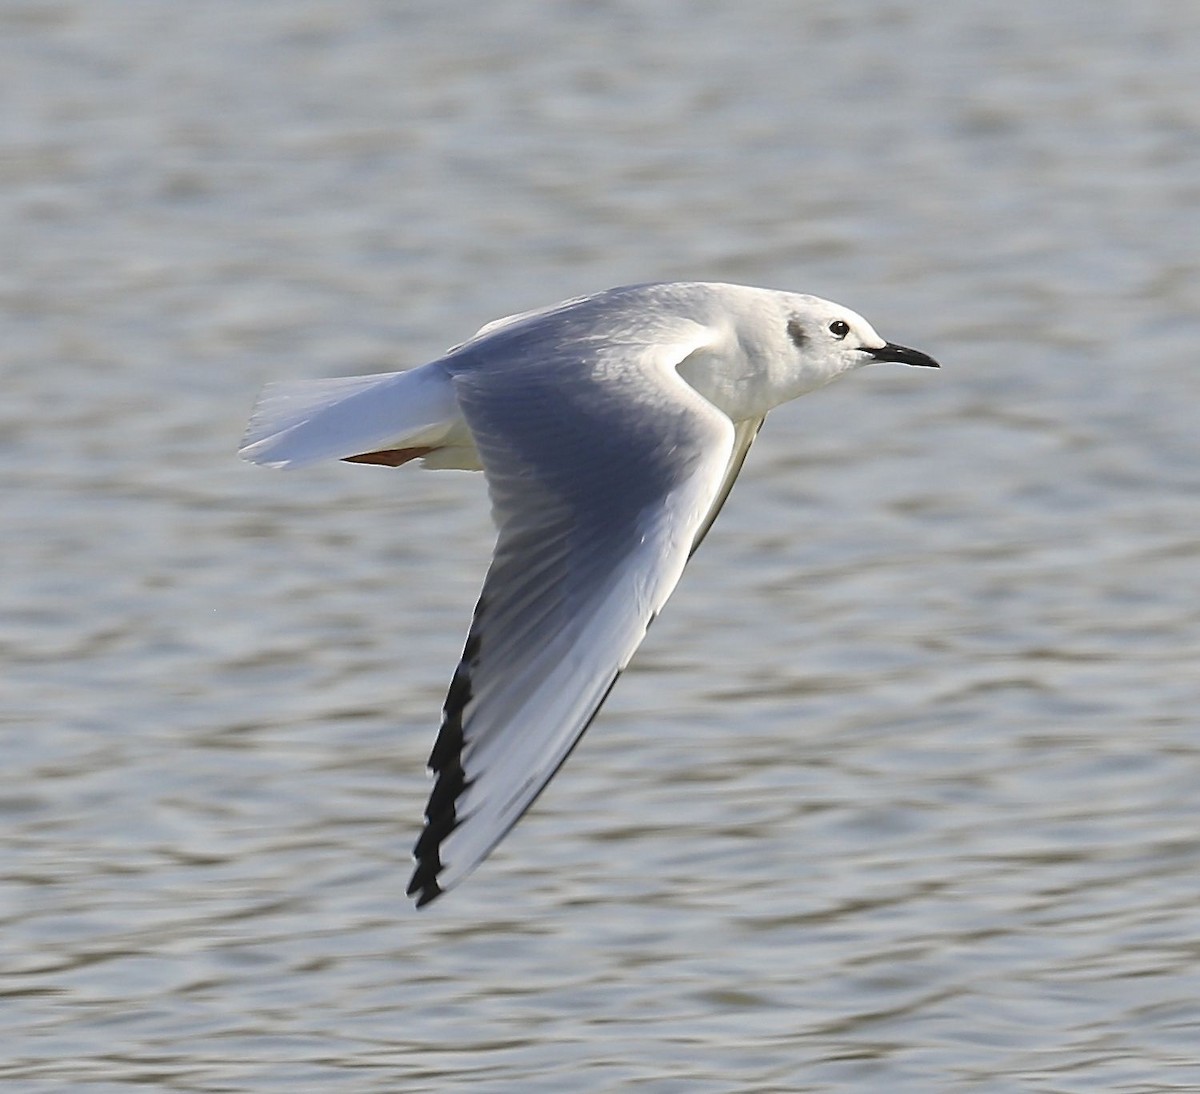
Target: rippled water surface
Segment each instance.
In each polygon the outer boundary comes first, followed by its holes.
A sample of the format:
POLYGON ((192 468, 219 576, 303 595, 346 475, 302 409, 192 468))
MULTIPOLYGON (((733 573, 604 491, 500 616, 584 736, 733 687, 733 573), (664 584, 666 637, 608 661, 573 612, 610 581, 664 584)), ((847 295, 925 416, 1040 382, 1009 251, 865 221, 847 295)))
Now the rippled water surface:
POLYGON ((0 1081, 15 1090, 677 1091, 1200 1090, 1200 7, 1188 2, 1014 4, 703 2, 416 4, 341 0, 30 2, 0 4, 0 339, 1 981, 0 1081), (284 475, 240 464, 233 454, 255 392, 265 379, 376 371, 424 361, 494 316, 617 283, 671 277, 734 280, 818 292, 863 311, 888 338, 933 352, 944 369, 864 372, 773 415, 721 520, 594 729, 530 816, 467 885, 419 915, 402 895, 427 784, 422 768, 492 538, 480 478, 337 465, 284 475))

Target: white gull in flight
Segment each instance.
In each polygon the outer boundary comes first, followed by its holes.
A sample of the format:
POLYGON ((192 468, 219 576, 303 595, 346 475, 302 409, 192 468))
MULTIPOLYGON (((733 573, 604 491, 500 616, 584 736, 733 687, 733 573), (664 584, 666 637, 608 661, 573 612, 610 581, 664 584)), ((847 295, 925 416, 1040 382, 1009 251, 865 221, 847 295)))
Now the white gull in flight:
POLYGON ((398 466, 417 459, 427 468, 483 469, 499 535, 462 655, 450 685, 429 766, 435 777, 408 891, 421 907, 461 881, 488 855, 537 798, 587 729, 723 505, 768 411, 864 365, 882 362, 937 367, 927 354, 887 342, 857 313, 813 296, 727 284, 683 282, 622 287, 495 321, 435 361, 404 372, 338 379, 286 381, 265 387, 239 453, 254 463, 287 468, 327 459, 398 466))

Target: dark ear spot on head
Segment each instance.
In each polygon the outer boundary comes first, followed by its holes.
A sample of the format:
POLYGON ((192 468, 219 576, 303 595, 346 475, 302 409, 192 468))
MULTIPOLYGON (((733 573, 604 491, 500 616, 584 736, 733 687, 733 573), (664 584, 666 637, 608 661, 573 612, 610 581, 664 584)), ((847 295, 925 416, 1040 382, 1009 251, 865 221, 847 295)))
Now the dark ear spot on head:
POLYGON ((798 320, 793 318, 787 324, 787 332, 792 341, 798 347, 802 349, 807 340, 807 336, 803 328, 798 320))

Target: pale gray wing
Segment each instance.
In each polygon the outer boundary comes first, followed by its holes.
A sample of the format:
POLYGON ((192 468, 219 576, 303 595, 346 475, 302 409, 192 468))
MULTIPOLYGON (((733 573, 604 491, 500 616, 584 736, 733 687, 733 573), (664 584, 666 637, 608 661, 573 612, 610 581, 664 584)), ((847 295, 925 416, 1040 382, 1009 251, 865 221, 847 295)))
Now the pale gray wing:
POLYGON ((697 533, 690 552, 695 553, 722 509, 730 493, 753 443, 762 427, 765 416, 734 422, 734 444, 723 478, 714 500, 697 533))
POLYGON ((707 342, 705 329, 691 323, 685 336, 669 344, 589 342, 584 338, 534 347, 518 342, 498 367, 451 363, 459 403, 482 458, 500 534, 464 650, 450 687, 430 765, 436 777, 408 891, 425 905, 476 867, 527 810, 582 736, 682 573, 698 531, 719 493, 733 447, 734 425, 676 374, 675 365, 707 342))

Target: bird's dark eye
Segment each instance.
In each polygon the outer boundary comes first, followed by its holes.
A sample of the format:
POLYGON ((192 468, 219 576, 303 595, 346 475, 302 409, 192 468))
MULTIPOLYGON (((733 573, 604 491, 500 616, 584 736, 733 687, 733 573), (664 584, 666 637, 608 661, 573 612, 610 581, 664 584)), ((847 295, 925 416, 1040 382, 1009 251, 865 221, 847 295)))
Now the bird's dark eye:
POLYGON ((850 330, 849 324, 842 320, 835 320, 829 324, 829 330, 836 338, 840 340, 845 338, 850 330))

